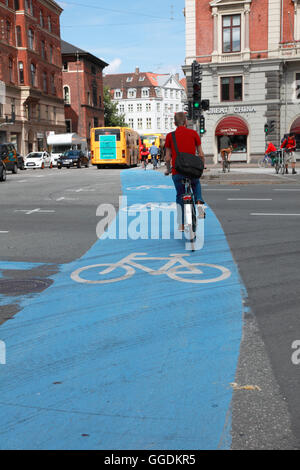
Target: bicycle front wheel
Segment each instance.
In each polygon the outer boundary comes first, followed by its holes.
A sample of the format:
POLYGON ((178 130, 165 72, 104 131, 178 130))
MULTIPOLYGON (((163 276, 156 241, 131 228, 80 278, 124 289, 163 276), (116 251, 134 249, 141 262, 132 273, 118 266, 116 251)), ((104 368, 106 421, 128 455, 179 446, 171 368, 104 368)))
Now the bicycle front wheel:
POLYGON ((71 274, 71 279, 76 282, 84 284, 93 284, 91 285, 100 284, 106 284, 110 283, 119 282, 128 279, 134 275, 135 271, 132 267, 127 265, 114 267, 112 264, 98 264, 94 265, 88 266, 78 269, 71 274), (110 278, 107 272, 111 273, 116 269, 120 269, 125 272, 122 276, 110 278), (103 269, 98 272, 98 268, 103 268, 103 269), (102 275, 105 279, 100 279, 102 275), (105 274, 103 274, 106 270, 107 271, 105 274), (81 276, 85 273, 84 277, 81 276))
POLYGON ((225 267, 217 265, 202 263, 194 263, 187 266, 179 265, 172 268, 168 271, 166 273, 169 277, 175 280, 182 282, 188 283, 203 284, 219 282, 223 281, 227 279, 231 276, 231 271, 225 267))

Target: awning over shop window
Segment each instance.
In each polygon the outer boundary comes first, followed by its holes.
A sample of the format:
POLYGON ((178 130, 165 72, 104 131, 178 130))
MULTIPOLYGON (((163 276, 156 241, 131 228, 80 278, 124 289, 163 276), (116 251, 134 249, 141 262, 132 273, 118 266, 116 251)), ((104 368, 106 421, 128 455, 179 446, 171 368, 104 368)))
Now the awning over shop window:
POLYGON ((291 127, 290 132, 296 134, 300 134, 300 117, 296 119, 293 123, 291 127))
POLYGON ((248 127, 244 121, 238 117, 232 116, 228 116, 220 121, 216 129, 216 135, 219 136, 226 134, 229 135, 248 135, 249 133, 248 127))

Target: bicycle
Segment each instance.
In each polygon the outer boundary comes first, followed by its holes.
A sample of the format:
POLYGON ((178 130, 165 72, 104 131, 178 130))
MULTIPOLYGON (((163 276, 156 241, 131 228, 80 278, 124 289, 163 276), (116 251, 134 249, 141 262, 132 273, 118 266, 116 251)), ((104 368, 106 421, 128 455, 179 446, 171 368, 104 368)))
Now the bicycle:
POLYGON ((170 254, 169 257, 147 257, 148 253, 133 253, 115 263, 105 263, 87 266, 75 270, 71 275, 71 279, 77 283, 94 285, 103 284, 107 284, 126 280, 130 279, 138 270, 144 271, 150 275, 159 276, 165 275, 174 280, 181 282, 199 284, 205 284, 224 281, 231 276, 231 271, 223 266, 204 263, 191 263, 185 258, 191 256, 188 254, 170 254), (158 269, 154 269, 139 263, 141 261, 167 261, 158 269), (114 277, 107 280, 107 275, 112 274, 116 269, 120 269, 125 272, 122 276, 114 277), (82 277, 83 273, 93 278, 96 274, 97 279, 89 279, 82 277), (212 274, 214 277, 207 277, 207 272, 212 274), (103 269, 98 272, 99 267, 103 269), (191 277, 196 275, 196 279, 191 277))
POLYGON ((222 152, 223 152, 222 167, 223 172, 225 173, 226 171, 230 172, 230 161, 228 160, 228 156, 229 152, 228 151, 224 149, 222 152))
POLYGON ((259 168, 267 168, 273 165, 272 159, 266 154, 265 154, 263 159, 259 160, 258 163, 259 168))
POLYGON ((277 154, 275 162, 275 170, 276 174, 285 174, 285 160, 284 153, 285 153, 283 149, 277 150, 277 154))
POLYGON ((195 246, 197 226, 197 220, 196 209, 192 187, 191 180, 188 178, 184 178, 182 181, 185 187, 185 192, 182 198, 183 202, 184 218, 184 225, 185 229, 188 233, 189 239, 191 246, 192 251, 195 251, 195 246))

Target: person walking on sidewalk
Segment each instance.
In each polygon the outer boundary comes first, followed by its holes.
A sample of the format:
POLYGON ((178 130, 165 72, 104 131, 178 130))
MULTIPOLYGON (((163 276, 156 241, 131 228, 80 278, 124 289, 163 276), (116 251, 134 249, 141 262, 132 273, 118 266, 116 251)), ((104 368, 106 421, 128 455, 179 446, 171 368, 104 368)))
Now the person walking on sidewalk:
MULTIPOLYGON (((167 170, 164 174, 169 175, 172 165, 172 178, 176 190, 177 216, 178 227, 180 231, 184 231, 184 206, 182 197, 185 191, 185 187, 183 183, 185 176, 178 173, 175 169, 175 164, 177 156, 171 132, 166 137, 165 147, 166 151, 165 155, 165 159, 167 170)), ((205 162, 204 154, 201 145, 201 140, 197 132, 187 128, 187 119, 185 113, 181 112, 177 112, 175 115, 175 123, 176 127, 175 136, 179 152, 182 152, 196 155, 196 151, 199 157, 205 162)), ((202 196, 201 186, 199 178, 192 178, 191 180, 194 197, 198 210, 198 218, 205 218, 204 203, 202 196)))
POLYGON ((149 150, 151 157, 154 171, 156 168, 157 170, 158 160, 158 156, 159 150, 157 146, 156 147, 155 142, 153 142, 149 150))
POLYGON ((285 153, 285 171, 287 175, 288 173, 288 163, 291 162, 292 170, 292 174, 297 174, 296 168, 296 157, 294 153, 294 152, 296 148, 296 142, 295 137, 293 133, 290 133, 281 144, 281 149, 284 149, 285 153))

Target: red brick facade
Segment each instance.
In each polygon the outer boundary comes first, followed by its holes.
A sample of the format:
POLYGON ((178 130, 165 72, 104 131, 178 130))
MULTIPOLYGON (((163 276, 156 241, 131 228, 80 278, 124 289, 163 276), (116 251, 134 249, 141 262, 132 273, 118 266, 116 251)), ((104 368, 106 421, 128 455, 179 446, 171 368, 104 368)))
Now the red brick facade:
POLYGON ((5 138, 10 139, 13 134, 18 149, 25 153, 33 149, 46 146, 46 136, 49 131, 63 132, 65 128, 63 116, 63 102, 61 62, 60 29, 60 24, 59 20, 62 10, 57 3, 52 0, 0 0, 0 80, 6 84, 6 105, 5 114, 10 117, 9 103, 12 98, 16 101, 15 110, 16 121, 14 127, 2 127, 6 133, 5 138))
POLYGON ((65 103, 65 117, 68 130, 76 133, 90 141, 90 131, 92 127, 104 126, 103 80, 102 71, 107 64, 94 56, 71 45, 62 41, 63 82, 63 88, 65 103))

